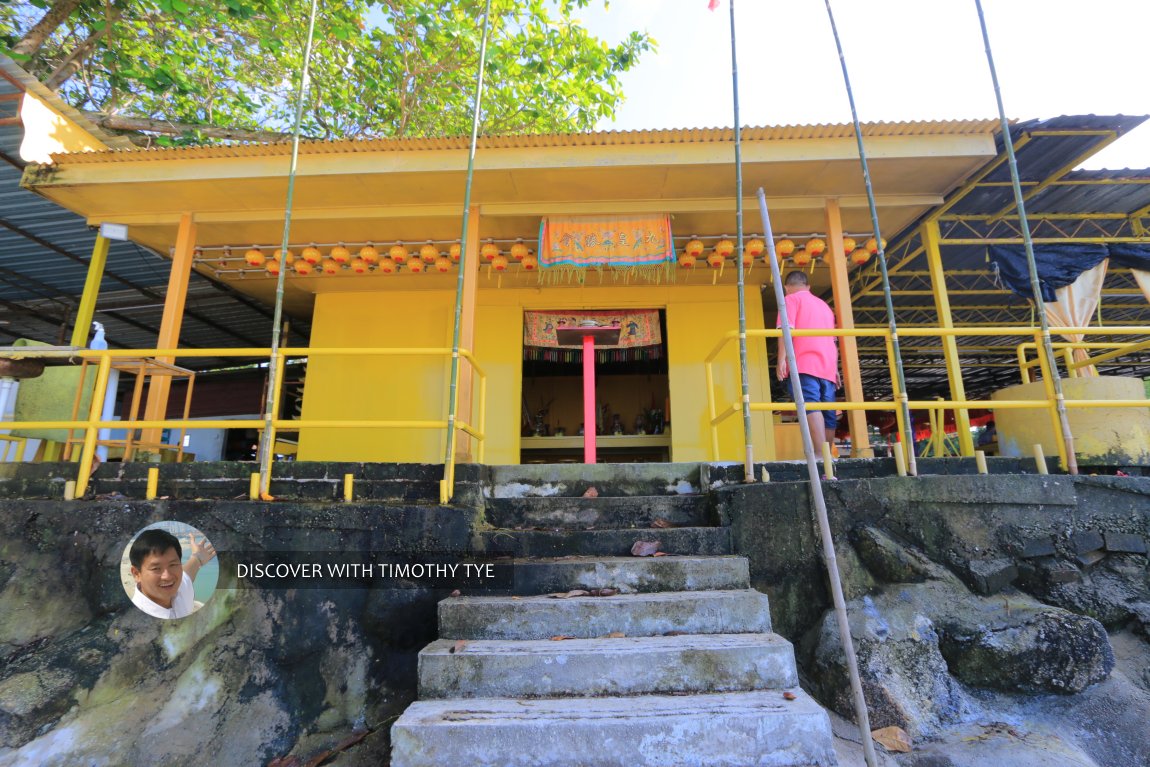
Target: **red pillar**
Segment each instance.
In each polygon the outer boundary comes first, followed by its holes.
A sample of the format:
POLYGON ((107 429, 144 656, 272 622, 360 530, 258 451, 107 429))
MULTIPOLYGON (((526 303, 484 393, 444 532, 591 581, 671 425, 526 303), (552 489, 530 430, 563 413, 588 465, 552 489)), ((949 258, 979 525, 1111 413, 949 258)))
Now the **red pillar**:
POLYGON ((584 412, 584 459, 586 464, 596 464, 596 419, 594 358, 595 348, 594 337, 586 334, 583 338, 583 382, 584 412))

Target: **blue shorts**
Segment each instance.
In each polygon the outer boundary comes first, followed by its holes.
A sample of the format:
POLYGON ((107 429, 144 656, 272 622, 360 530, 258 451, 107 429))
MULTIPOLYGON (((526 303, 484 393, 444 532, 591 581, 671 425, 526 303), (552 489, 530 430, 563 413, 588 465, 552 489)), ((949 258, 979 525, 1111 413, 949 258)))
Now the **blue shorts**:
MULTIPOLYGON (((835 402, 835 384, 829 380, 807 374, 799 374, 804 401, 808 403, 816 403, 835 402)), ((834 429, 837 425, 837 416, 834 409, 811 412, 822 412, 826 429, 834 429)))

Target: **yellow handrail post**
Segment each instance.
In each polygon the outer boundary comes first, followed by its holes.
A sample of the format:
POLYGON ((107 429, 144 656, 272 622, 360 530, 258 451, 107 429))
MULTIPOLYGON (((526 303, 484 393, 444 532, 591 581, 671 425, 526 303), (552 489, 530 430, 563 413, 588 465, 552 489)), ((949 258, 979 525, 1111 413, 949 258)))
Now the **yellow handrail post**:
MULTIPOLYGON (((907 453, 913 454, 914 449, 913 438, 913 425, 908 429, 903 408, 895 407, 897 433, 901 436, 906 436, 905 440, 899 440, 894 447, 895 451, 901 452, 901 463, 895 465, 905 467, 900 471, 900 475, 906 475, 907 453)), ((901 398, 901 391, 899 386, 894 363, 894 350, 889 334, 883 334, 887 353, 888 366, 890 370, 892 386, 892 400, 896 402, 901 398)), ((909 414, 909 408, 905 411, 909 414)))
POLYGON ((86 424, 83 448, 81 454, 75 494, 77 498, 82 498, 87 491, 95 452, 105 393, 111 368, 111 356, 105 353, 101 355, 97 370, 97 374, 86 424))
MULTIPOLYGON (((1045 356, 1040 352, 1037 357, 1047 395, 1055 439, 1059 455, 1060 468, 1067 470, 1069 465, 1067 453, 1067 447, 1061 429, 1061 422, 1057 406, 1056 390, 1053 381, 1051 372, 1045 356)), ((1039 331, 1035 331, 1036 350, 1040 341, 1039 331)))
POLYGON ((1066 365, 1068 377, 1073 378, 1079 377, 1079 373, 1073 358, 1073 348, 1069 346, 1063 348, 1064 363, 1066 365))
MULTIPOLYGON (((937 219, 931 219, 921 227, 921 237, 927 256, 938 321, 942 328, 953 329, 953 321, 939 243, 940 233, 937 219)), ((952 400, 965 400, 966 396, 956 337, 950 334, 942 334, 940 338, 943 349, 952 400)), ((973 439, 970 430, 969 414, 965 408, 957 408, 955 413, 960 455, 973 455, 974 449, 973 439)))
POLYGON ((716 422, 716 408, 714 386, 714 378, 712 366, 712 362, 709 360, 705 362, 705 369, 709 422, 711 434, 711 454, 712 460, 717 461, 720 459, 719 452, 718 429, 716 422))
POLYGON ((478 440, 477 455, 478 461, 481 465, 485 459, 485 451, 487 430, 486 425, 486 414, 487 380, 486 375, 481 373, 479 376, 479 405, 480 409, 479 414, 479 429, 481 436, 478 440))

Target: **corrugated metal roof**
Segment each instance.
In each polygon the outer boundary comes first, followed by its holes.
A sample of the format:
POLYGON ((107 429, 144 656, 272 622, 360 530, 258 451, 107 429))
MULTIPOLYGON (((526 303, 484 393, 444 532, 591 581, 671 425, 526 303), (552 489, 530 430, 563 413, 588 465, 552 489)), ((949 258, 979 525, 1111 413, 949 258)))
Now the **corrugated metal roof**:
MULTIPOLYGON (((486 136, 478 138, 477 149, 550 148, 718 143, 734 141, 734 130, 730 128, 607 131, 584 133, 486 136)), ((53 155, 54 162, 74 164, 202 159, 286 155, 290 153, 290 142, 265 144, 240 144, 194 147, 160 148, 136 148, 90 153, 53 155)), ((430 138, 386 138, 301 141, 300 153, 304 155, 379 152, 403 152, 465 150, 469 147, 469 137, 434 137, 430 138)), ((867 137, 888 137, 986 134, 997 131, 999 124, 997 120, 951 120, 943 121, 880 122, 863 124, 863 134, 867 137)), ((819 124, 809 125, 746 127, 742 134, 743 141, 771 141, 854 138, 853 126, 849 124, 819 124)))

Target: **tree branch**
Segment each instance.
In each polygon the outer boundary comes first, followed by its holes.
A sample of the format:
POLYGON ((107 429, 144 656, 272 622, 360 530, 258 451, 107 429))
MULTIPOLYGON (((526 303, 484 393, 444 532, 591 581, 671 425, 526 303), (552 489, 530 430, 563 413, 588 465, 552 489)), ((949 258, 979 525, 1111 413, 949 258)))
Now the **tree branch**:
POLYGON ((198 133, 204 137, 225 140, 264 142, 284 141, 290 138, 290 134, 280 132, 229 128, 216 126, 192 124, 98 112, 83 112, 87 117, 100 127, 112 130, 137 131, 179 136, 189 133, 198 133))
POLYGON ((78 71, 83 62, 93 53, 98 42, 111 31, 113 22, 118 21, 122 14, 121 9, 115 9, 108 17, 104 26, 92 34, 69 53, 44 82, 47 87, 53 90, 57 90, 78 71))
POLYGON ((37 53, 52 34, 71 14, 82 0, 56 0, 40 20, 12 47, 12 52, 19 55, 31 57, 37 53))

